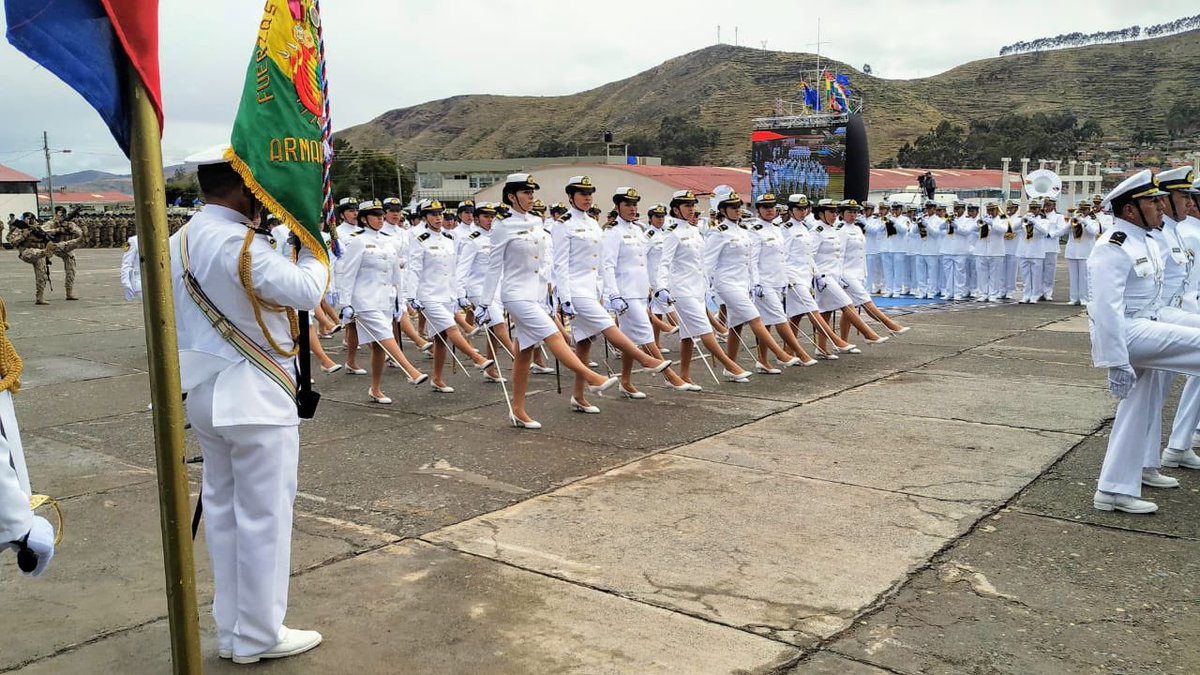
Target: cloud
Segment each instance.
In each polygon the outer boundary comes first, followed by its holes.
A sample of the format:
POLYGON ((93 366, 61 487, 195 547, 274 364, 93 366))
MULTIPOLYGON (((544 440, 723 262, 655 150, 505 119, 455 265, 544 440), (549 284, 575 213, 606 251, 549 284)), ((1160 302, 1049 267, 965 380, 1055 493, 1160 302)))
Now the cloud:
MULTIPOLYGON (((323 4, 335 129, 365 122, 391 109, 460 94, 565 95, 628 77, 668 59, 716 43, 719 23, 723 42, 733 43, 735 27, 741 45, 787 51, 814 51, 817 38, 815 11, 821 13, 821 53, 859 68, 870 63, 876 76, 892 78, 926 77, 969 61, 994 56, 1003 44, 1078 30, 1082 32, 1158 23, 1194 13, 1194 2, 1172 0, 1150 3, 1014 0, 1004 2, 934 0, 908 3, 868 0, 844 5, 748 0, 731 13, 728 1, 651 2, 619 0, 582 6, 553 0, 462 0, 442 3, 340 0, 323 4)), ((228 139, 263 4, 244 0, 208 0, 203 3, 161 2, 162 59, 167 128, 163 141, 166 164, 228 139)), ((0 163, 40 176, 46 171, 39 149, 43 129, 50 133, 52 146, 75 151, 54 157, 56 173, 91 168, 127 172, 127 164, 94 112, 62 83, 5 43, 0 46, 0 72, 4 72, 3 124, 0 128, 0 163)))

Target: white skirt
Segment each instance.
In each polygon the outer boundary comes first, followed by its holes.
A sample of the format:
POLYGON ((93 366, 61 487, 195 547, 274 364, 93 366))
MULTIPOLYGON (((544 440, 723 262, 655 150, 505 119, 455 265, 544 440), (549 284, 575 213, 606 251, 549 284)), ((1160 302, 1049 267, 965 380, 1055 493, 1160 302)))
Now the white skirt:
POLYGON ((842 280, 845 285, 843 289, 847 294, 855 306, 860 306, 872 301, 871 295, 861 280, 856 278, 847 277, 842 280))
POLYGON ((505 315, 506 307, 497 297, 488 308, 489 315, 488 328, 507 323, 505 315))
POLYGON ((821 312, 829 312, 837 310, 852 304, 850 297, 841 286, 837 277, 827 277, 823 280, 826 282, 824 288, 817 291, 816 296, 817 303, 821 312))
POLYGON ((655 298, 652 294, 649 304, 650 310, 657 315, 665 315, 671 311, 670 307, 667 303, 655 298))
POLYGON ((610 315, 595 298, 588 296, 576 296, 571 298, 571 302, 576 314, 569 318, 573 337, 576 342, 594 337, 615 324, 610 315))
POLYGON ((773 288, 764 288, 764 293, 763 297, 753 297, 753 301, 757 309, 764 324, 768 326, 778 325, 787 321, 787 317, 784 311, 781 292, 773 288))
POLYGON ((717 292, 720 302, 726 307, 726 325, 730 328, 735 328, 759 317, 759 313, 752 300, 749 289, 731 288, 717 288, 717 292))
POLYGON ((454 317, 457 307, 457 302, 427 302, 421 312, 426 316, 426 330, 431 337, 442 333, 452 327, 457 326, 454 317))
POLYGON ((381 343, 388 339, 394 339, 393 326, 393 321, 386 310, 363 310, 355 313, 354 321, 358 329, 359 344, 381 343))
POLYGON ((686 339, 696 339, 713 332, 706 311, 703 298, 689 297, 676 297, 673 308, 680 327, 680 337, 686 339))
MULTIPOLYGON (((519 350, 525 350, 540 344, 546 339, 558 332, 557 326, 539 302, 525 301, 510 301, 506 306, 507 312, 513 323, 513 337, 519 350)), ((491 306, 488 311, 495 312, 495 306, 491 306)))
POLYGON ((785 312, 789 317, 793 317, 821 311, 813 294, 811 284, 800 286, 790 286, 785 291, 785 312))
POLYGON ((640 299, 627 299, 628 310, 618 316, 618 327, 634 344, 639 346, 654 343, 654 335, 652 325, 649 318, 647 301, 640 299))

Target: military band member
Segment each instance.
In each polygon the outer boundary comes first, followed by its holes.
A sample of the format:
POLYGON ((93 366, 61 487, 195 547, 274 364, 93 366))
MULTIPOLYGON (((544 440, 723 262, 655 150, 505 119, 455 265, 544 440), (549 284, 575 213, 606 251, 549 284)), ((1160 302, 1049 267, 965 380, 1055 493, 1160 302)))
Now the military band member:
POLYGON ((1017 279, 1019 274, 1019 265, 1016 253, 1018 247, 1020 230, 1018 213, 1019 203, 1011 199, 1004 203, 1004 208, 1000 223, 998 227, 1003 234, 1004 246, 1004 270, 1002 280, 1002 299, 1015 300, 1017 279))
POLYGON ((1057 210, 1057 201, 1052 197, 1046 197, 1042 204, 1042 216, 1046 222, 1046 232, 1043 236, 1044 256, 1042 287, 1042 299, 1052 302, 1058 260, 1061 249, 1061 238, 1069 229, 1066 219, 1057 210))
MULTIPOLYGON (((572 352, 558 327, 546 312, 541 300, 546 290, 539 272, 546 254, 545 239, 531 236, 532 229, 541 227, 540 220, 529 212, 539 186, 532 175, 521 173, 507 176, 501 197, 512 214, 493 226, 488 273, 481 291, 481 298, 499 297, 513 322, 516 353, 513 366, 512 425, 525 429, 539 429, 542 425, 530 417, 524 406, 534 351, 543 343, 561 364, 575 373, 583 391, 598 395, 618 384, 618 378, 607 378, 587 368, 586 356, 582 359, 572 352)), ((580 249, 599 248, 599 228, 586 211, 591 204, 589 191, 587 199, 574 200, 570 219, 555 226, 554 235, 560 245, 558 255, 563 257, 563 275, 569 289, 571 277, 577 281, 591 281, 591 302, 596 303, 598 258, 571 266, 569 252, 563 253, 563 247, 570 248, 569 234, 559 228, 573 227, 589 230, 587 234, 575 232, 589 243, 580 249), (589 279, 582 273, 586 266, 592 275, 589 279), (571 270, 579 270, 578 276, 570 277, 571 270)), ((483 324, 490 323, 490 307, 481 304, 477 310, 477 320, 483 324)), ((570 182, 580 190, 594 190, 589 179, 580 176, 570 182)), ((572 409, 593 408, 579 392, 572 399, 572 409)), ((584 298, 585 289, 581 285, 578 298, 584 298)))
POLYGON ((1036 304, 1044 295, 1044 268, 1047 255, 1044 242, 1050 227, 1048 221, 1041 216, 1041 202, 1036 199, 1031 199, 1028 204, 1028 212, 1019 220, 1016 255, 1019 261, 1022 286, 1022 297, 1020 302, 1024 304, 1036 304))
POLYGON ((309 310, 318 304, 330 277, 324 264, 305 247, 294 264, 276 253, 267 235, 252 228, 261 206, 230 164, 216 157, 198 167, 198 180, 206 205, 169 241, 182 389, 187 395, 187 417, 204 455, 202 492, 205 531, 214 577, 213 609, 220 655, 241 664, 295 655, 316 647, 323 639, 318 632, 289 629, 282 624, 287 608, 292 528, 292 507, 296 491, 299 437, 293 362, 296 351, 293 329, 294 310, 309 310), (247 340, 235 343, 227 327, 232 326, 247 340), (239 272, 248 256, 248 278, 239 272), (258 354, 252 361, 241 349, 258 354))
POLYGON ((946 221, 940 243, 940 252, 942 287, 942 298, 952 300, 964 300, 970 290, 967 277, 967 267, 970 260, 970 252, 972 244, 974 220, 967 216, 965 203, 956 200, 953 205, 953 214, 946 221))
POLYGON ((1004 297, 1005 289, 1004 281, 1006 248, 1005 234, 1008 226, 1007 221, 1000 213, 999 206, 996 202, 988 202, 985 207, 985 214, 978 218, 978 241, 975 246, 975 260, 980 287, 980 299, 996 303, 1004 297))
POLYGON ((928 200, 923 206, 923 211, 913 222, 913 226, 910 232, 910 248, 915 254, 912 271, 911 290, 913 297, 920 299, 934 298, 941 291, 939 262, 940 243, 939 234, 945 222, 937 214, 937 203, 928 200))
POLYGON ((434 371, 431 381, 433 390, 438 393, 453 393, 455 389, 444 382, 443 375, 445 362, 451 345, 467 356, 477 370, 486 371, 494 365, 494 361, 484 357, 464 338, 455 321, 455 314, 459 308, 453 286, 457 261, 456 247, 453 236, 442 230, 444 208, 439 201, 426 201, 420 208, 424 223, 410 248, 406 263, 408 279, 405 283, 409 296, 407 305, 425 317, 428 330, 433 342, 434 371))
POLYGON ((883 269, 881 255, 882 244, 884 237, 884 226, 881 216, 886 209, 886 205, 877 216, 876 210, 878 206, 873 202, 867 201, 862 204, 863 212, 861 218, 861 227, 865 237, 866 249, 866 282, 868 290, 873 294, 881 294, 883 290, 883 269))
POLYGON ((884 279, 883 297, 889 298, 902 296, 907 289, 907 240, 911 223, 904 213, 902 204, 894 200, 889 206, 889 213, 883 214, 883 236, 880 255, 882 259, 884 279))
POLYGON ((1093 249, 1100 232, 1100 223, 1091 215, 1091 202, 1083 201, 1078 206, 1074 218, 1068 222, 1067 243, 1065 249, 1065 257, 1067 261, 1070 285, 1069 305, 1084 305, 1089 300, 1087 269, 1086 261, 1093 249))

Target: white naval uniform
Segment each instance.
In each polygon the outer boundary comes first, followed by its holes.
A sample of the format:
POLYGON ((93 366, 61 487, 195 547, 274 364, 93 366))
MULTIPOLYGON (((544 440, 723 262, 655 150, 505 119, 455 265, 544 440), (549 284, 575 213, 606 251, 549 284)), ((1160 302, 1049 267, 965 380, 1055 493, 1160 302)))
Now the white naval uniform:
POLYGON ((20 540, 31 531, 35 517, 30 508, 30 498, 32 494, 11 392, 6 390, 0 393, 0 554, 9 542, 20 540))
POLYGON ((1067 241, 1065 249, 1065 257, 1067 261, 1069 276, 1069 301, 1073 303, 1077 302, 1086 303, 1088 299, 1087 261, 1100 233, 1100 226, 1097 220, 1089 216, 1082 219, 1078 226, 1068 224, 1067 241))
POLYGON ((456 262, 456 245, 453 235, 443 231, 436 231, 426 228, 420 232, 410 246, 406 266, 406 287, 410 294, 409 299, 414 299, 425 308, 420 310, 426 317, 427 327, 431 335, 439 334, 456 325, 454 316, 458 309, 454 289, 456 262))
POLYGON ((1017 218, 1004 213, 997 217, 997 227, 1003 235, 1004 243, 1004 265, 1002 279, 1002 298, 1011 299, 1015 297, 1018 268, 1017 250, 1019 231, 1017 218))
POLYGON ((834 226, 828 226, 821 222, 811 229, 813 244, 812 254, 815 271, 813 285, 818 306, 821 312, 829 312, 844 308, 853 304, 851 297, 846 292, 842 283, 842 262, 844 246, 841 238, 834 226))
POLYGON ((1046 254, 1043 241, 1048 227, 1046 219, 1025 214, 1017 223, 1017 242, 1016 255, 1019 262, 1022 285, 1022 302, 1035 303, 1043 296, 1044 270, 1046 254))
MULTIPOLYGON (((336 227, 336 232, 340 253, 332 262, 331 269, 332 275, 330 287, 330 304, 339 312, 349 303, 349 299, 343 296, 340 291, 342 284, 342 266, 341 261, 345 254, 345 246, 351 236, 360 229, 357 224, 341 221, 336 227)), ((343 325, 349 325, 353 321, 343 316, 341 320, 343 325)))
POLYGON ((394 321, 399 321, 407 310, 404 302, 408 297, 406 286, 407 278, 406 268, 408 252, 411 242, 410 230, 402 225, 395 225, 385 221, 380 231, 389 235, 389 240, 396 252, 399 270, 395 291, 395 300, 392 311, 394 321))
MULTIPOLYGON (((547 240, 540 235, 543 222, 533 214, 514 212, 508 218, 494 222, 491 232, 487 273, 479 293, 481 298, 499 298, 513 321, 513 336, 519 351, 531 349, 559 331, 544 306, 546 287, 541 275, 547 252, 547 240)), ((489 320, 496 321, 493 311, 489 306, 489 320)))
POLYGON ((1002 298, 1005 292, 1004 276, 1005 270, 1006 243, 1003 230, 1007 228, 1007 221, 999 216, 994 218, 984 214, 978 232, 978 239, 975 245, 975 261, 981 299, 995 302, 1002 298))
POLYGON ((784 309, 783 293, 787 284, 785 243, 779 227, 773 223, 756 218, 751 220, 749 231, 752 237, 751 259, 757 270, 758 282, 763 288, 763 297, 752 297, 764 325, 773 326, 787 322, 787 316, 784 309))
POLYGON ((491 241, 491 233, 473 224, 467 234, 459 243, 455 285, 457 295, 467 300, 476 307, 487 306, 489 310, 488 328, 506 323, 504 307, 497 293, 488 298, 484 297, 483 290, 487 274, 490 267, 491 241))
POLYGON ((867 259, 865 253, 866 240, 864 233, 857 224, 849 224, 839 221, 837 231, 841 238, 843 251, 841 271, 841 277, 842 287, 850 297, 854 306, 860 306, 872 301, 867 285, 867 259))
POLYGON ((587 213, 571 207, 563 220, 553 225, 551 231, 553 243, 553 261, 551 279, 561 304, 570 303, 576 316, 570 318, 573 339, 577 342, 592 338, 616 324, 598 300, 601 286, 601 264, 603 231, 597 221, 587 213))
POLYGON ((784 306, 789 318, 820 311, 816 300, 813 282, 815 274, 815 266, 813 262, 813 250, 815 246, 815 237, 802 222, 790 220, 783 224, 782 231, 787 248, 786 264, 788 285, 785 293, 784 306))
POLYGON ((343 285, 341 291, 347 304, 353 311, 355 324, 358 328, 360 344, 377 343, 394 338, 393 325, 393 315, 396 304, 396 290, 401 273, 398 253, 390 235, 381 230, 377 231, 368 227, 358 230, 347 239, 341 261, 343 285))
MULTIPOLYGON (((1200 221, 1193 216, 1189 216, 1175 225, 1175 230, 1184 248, 1188 260, 1189 272, 1186 282, 1176 297, 1169 298, 1168 305, 1177 306, 1181 311, 1200 316, 1200 270, 1195 263, 1196 252, 1200 252, 1200 221)), ((1200 378, 1188 377, 1181 396, 1173 423, 1168 447, 1180 451, 1186 451, 1192 447, 1194 435, 1200 425, 1200 378)))
POLYGON ((866 284, 870 292, 877 293, 882 291, 884 279, 882 257, 883 243, 885 238, 884 225, 882 218, 877 214, 863 220, 863 231, 865 238, 866 284))
POLYGON ((124 292, 124 296, 127 301, 142 297, 142 287, 139 257, 139 249, 137 235, 128 238, 127 245, 122 257, 120 272, 121 281, 124 292))
POLYGON ((680 337, 687 339, 694 339, 713 332, 706 312, 705 299, 707 285, 704 270, 704 258, 705 240, 699 228, 683 220, 669 218, 663 229, 662 255, 654 282, 655 289, 669 291, 675 302, 673 308, 680 323, 680 337))
POLYGON ((628 309, 618 316, 618 328, 637 345, 647 345, 655 340, 648 314, 648 299, 650 284, 647 257, 649 241, 641 226, 618 217, 616 224, 604 232, 602 243, 602 267, 605 295, 610 300, 619 297, 628 302, 628 309))
POLYGON ((726 309, 726 322, 731 330, 760 317, 751 297, 751 290, 758 281, 757 271, 751 260, 753 241, 748 230, 739 224, 725 221, 707 238, 704 254, 704 267, 711 286, 716 293, 718 300, 726 309))
POLYGON ((971 257, 971 250, 977 227, 976 220, 964 215, 951 217, 946 224, 945 234, 941 240, 939 252, 941 256, 941 289, 943 298, 959 300, 964 299, 971 290, 968 279, 967 270, 971 257))
POLYGON ((912 281, 912 293, 919 298, 932 298, 942 292, 940 281, 940 253, 941 239, 945 231, 945 221, 937 215, 919 217, 911 232, 910 239, 915 253, 912 281))
POLYGON ((909 264, 907 251, 909 233, 912 227, 911 221, 904 214, 894 218, 889 214, 884 222, 883 262, 884 266, 884 293, 893 296, 897 296, 908 290, 909 278, 908 270, 909 264), (890 222, 895 233, 889 235, 886 228, 890 222))
POLYGON ((1141 497, 1141 469, 1158 467, 1157 433, 1152 434, 1159 424, 1163 389, 1161 379, 1152 373, 1157 370, 1200 376, 1200 329, 1163 320, 1165 263, 1162 248, 1154 241, 1157 235, 1117 218, 1111 230, 1102 234, 1088 261, 1091 296, 1088 306, 1093 364, 1100 368, 1131 366, 1138 377, 1128 396, 1118 406, 1098 484, 1100 491, 1141 497))
POLYGON ((1048 301, 1052 300, 1058 259, 1061 247, 1060 242, 1062 236, 1067 233, 1069 226, 1063 215, 1056 212, 1045 215, 1047 222, 1047 232, 1043 240, 1044 252, 1043 281, 1042 281, 1043 297, 1048 301))
MULTIPOLYGON (((215 586, 213 609, 220 647, 242 657, 259 653, 278 643, 287 606, 293 502, 296 489, 299 448, 298 417, 295 402, 280 386, 242 356, 207 320, 184 287, 180 248, 182 232, 169 238, 182 391, 187 393, 187 415, 204 455, 202 492, 206 543, 211 557, 215 586)), ((294 374, 292 359, 271 352, 239 278, 239 255, 250 222, 238 212, 209 203, 186 224, 192 276, 225 317, 268 352, 283 371, 294 374)), ((253 293, 266 302, 305 311, 317 305, 329 280, 328 270, 306 248, 294 264, 276 253, 265 236, 256 236, 251 244, 253 293)), ((283 350, 293 349, 289 323, 283 312, 263 312, 262 320, 283 350)))
POLYGON ((648 240, 647 257, 647 265, 648 273, 651 284, 649 304, 650 310, 657 315, 666 315, 671 311, 667 304, 655 298, 655 292, 659 290, 657 283, 659 270, 661 263, 665 238, 665 220, 663 228, 656 228, 650 225, 645 226, 644 231, 648 240))

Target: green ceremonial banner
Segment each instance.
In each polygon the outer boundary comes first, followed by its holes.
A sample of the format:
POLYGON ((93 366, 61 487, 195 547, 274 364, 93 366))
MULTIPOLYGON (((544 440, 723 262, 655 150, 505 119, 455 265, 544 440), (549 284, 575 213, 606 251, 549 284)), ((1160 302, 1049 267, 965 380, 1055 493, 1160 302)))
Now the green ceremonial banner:
POLYGON ((323 51, 321 42, 319 9, 315 0, 267 0, 232 134, 231 147, 226 156, 260 201, 328 266, 328 252, 321 231, 325 206, 327 106, 321 80, 323 76, 323 51))

